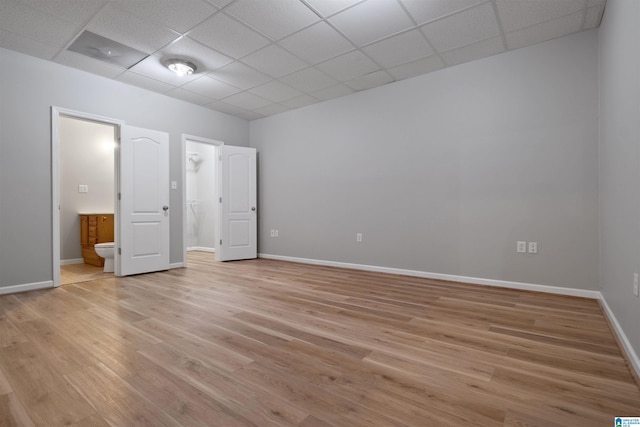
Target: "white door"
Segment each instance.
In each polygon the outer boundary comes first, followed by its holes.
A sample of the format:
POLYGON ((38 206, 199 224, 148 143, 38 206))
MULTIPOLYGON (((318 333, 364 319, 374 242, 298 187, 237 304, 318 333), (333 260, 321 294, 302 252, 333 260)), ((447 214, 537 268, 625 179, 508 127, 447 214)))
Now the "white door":
POLYGON ((216 248, 216 260, 223 261, 246 259, 252 259, 257 257, 257 235, 256 150, 252 148, 223 145, 219 147, 220 171, 220 239, 216 248))
POLYGON ((120 275, 129 275, 169 269, 169 235, 170 231, 169 214, 169 135, 163 132, 127 126, 123 126, 120 147, 120 173, 119 178, 120 198, 119 245, 121 250, 119 268, 116 261, 116 273, 120 275))

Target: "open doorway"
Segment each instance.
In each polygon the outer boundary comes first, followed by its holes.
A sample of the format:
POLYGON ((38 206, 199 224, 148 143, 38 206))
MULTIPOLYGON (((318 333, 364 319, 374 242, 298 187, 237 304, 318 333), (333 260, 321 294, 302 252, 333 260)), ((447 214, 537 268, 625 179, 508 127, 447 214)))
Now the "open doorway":
POLYGON ((193 251, 211 253, 212 260, 219 234, 218 226, 219 216, 218 147, 223 146, 224 142, 187 135, 183 135, 183 201, 184 211, 183 218, 184 264, 187 265, 187 253, 193 251))

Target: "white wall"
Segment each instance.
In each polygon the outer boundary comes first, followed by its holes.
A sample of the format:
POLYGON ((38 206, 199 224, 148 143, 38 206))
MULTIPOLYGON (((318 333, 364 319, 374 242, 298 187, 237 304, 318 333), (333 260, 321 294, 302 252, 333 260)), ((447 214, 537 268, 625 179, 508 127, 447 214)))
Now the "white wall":
POLYGON ((197 163, 187 160, 187 231, 188 239, 187 246, 211 249, 215 249, 215 238, 216 210, 217 206, 215 198, 216 172, 216 146, 209 144, 187 140, 186 145, 187 153, 198 153, 197 163))
POLYGON ((171 209, 171 244, 170 263, 180 263, 183 255, 182 162, 182 133, 223 141, 225 144, 246 146, 249 142, 249 127, 247 121, 102 77, 0 48, 0 167, 0 287, 52 281, 51 144, 51 106, 59 107, 123 120, 130 125, 165 131, 170 135, 170 180, 178 182, 177 190, 171 190, 170 205, 178 209, 171 209), (31 158, 29 167, 23 167, 22 158, 31 158))
POLYGON ((632 294, 633 272, 640 273, 640 25, 640 2, 633 0, 609 0, 599 32, 600 46, 600 215, 600 281, 603 295, 625 332, 636 353, 640 354, 640 300, 632 294))
POLYGON ((60 255, 61 260, 70 260, 82 258, 82 252, 80 242, 80 222, 79 213, 114 213, 114 143, 116 135, 115 126, 64 117, 61 116, 59 126, 60 150, 60 255), (88 185, 88 193, 79 193, 78 188, 79 184, 88 185))
POLYGON ((597 114, 597 32, 589 31, 476 61, 334 100, 251 122, 251 145, 259 151, 260 253, 390 267, 438 273, 585 289, 596 289, 598 273, 597 114), (538 241, 538 255, 515 254, 516 240, 538 241), (279 229, 279 238, 270 238, 269 229, 279 229), (355 241, 357 231, 365 234, 362 244, 355 241))

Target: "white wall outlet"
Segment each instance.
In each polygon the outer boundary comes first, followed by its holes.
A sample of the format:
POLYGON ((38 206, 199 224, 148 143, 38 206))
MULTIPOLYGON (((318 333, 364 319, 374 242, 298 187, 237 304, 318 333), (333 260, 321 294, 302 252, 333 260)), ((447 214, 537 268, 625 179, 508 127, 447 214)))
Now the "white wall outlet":
POLYGON ((517 241, 517 249, 516 247, 517 253, 526 253, 527 249, 527 242, 525 241, 517 241))
POLYGON ((634 295, 637 297, 639 296, 639 277, 638 273, 634 273, 633 288, 634 295))
POLYGON ((536 254, 538 253, 538 249, 537 242, 528 242, 528 253, 532 254, 536 254))
POLYGON ((270 235, 271 237, 275 237, 275 230, 273 229, 270 230, 270 235))
POLYGON ((356 242, 362 242, 363 240, 363 234, 361 233, 357 233, 356 236, 356 242))
POLYGON ((78 193, 88 193, 88 185, 78 185, 78 193))
POLYGON ((275 236, 276 238, 279 237, 279 230, 275 229, 277 230, 273 230, 275 231, 275 236))
POLYGON ((171 189, 176 190, 177 188, 177 181, 171 181, 171 189))

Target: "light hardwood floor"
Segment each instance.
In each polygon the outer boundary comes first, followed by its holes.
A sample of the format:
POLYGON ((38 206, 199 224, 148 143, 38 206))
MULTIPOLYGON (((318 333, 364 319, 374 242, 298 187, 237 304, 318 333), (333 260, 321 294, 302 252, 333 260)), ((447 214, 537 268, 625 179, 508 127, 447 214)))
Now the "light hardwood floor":
POLYGON ((44 291, 0 296, 0 425, 145 426, 415 426, 610 426, 615 415, 640 416, 640 394, 597 302, 592 300, 267 260, 215 263, 208 253, 189 253, 189 268, 125 278, 96 279, 44 291))

